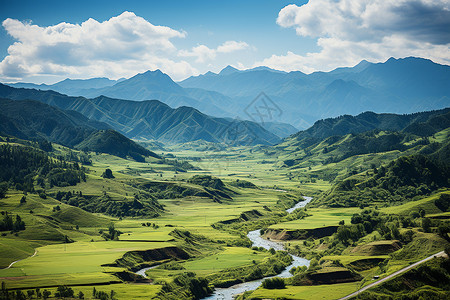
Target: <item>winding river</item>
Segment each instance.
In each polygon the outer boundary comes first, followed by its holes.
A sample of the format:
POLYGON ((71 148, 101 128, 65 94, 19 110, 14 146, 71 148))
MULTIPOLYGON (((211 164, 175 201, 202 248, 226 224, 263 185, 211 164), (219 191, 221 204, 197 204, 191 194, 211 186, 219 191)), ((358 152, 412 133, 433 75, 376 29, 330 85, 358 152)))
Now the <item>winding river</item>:
MULTIPOLYGON (((216 288, 213 294, 203 299, 204 300, 230 300, 237 295, 247 291, 255 290, 260 286, 265 279, 275 277, 287 278, 293 276, 289 271, 294 267, 303 266, 309 266, 309 260, 290 254, 293 259, 292 263, 286 269, 276 276, 266 277, 261 279, 234 285, 227 288, 216 288)), ((267 240, 261 237, 260 230, 251 231, 246 235, 252 242, 252 246, 262 247, 268 250, 272 248, 276 250, 285 250, 284 243, 267 240)), ((305 201, 299 202, 293 207, 287 210, 288 213, 292 213, 295 209, 305 207, 313 198, 304 196, 305 201)), ((145 273, 146 271, 157 267, 158 265, 155 266, 144 268, 135 273, 147 278, 145 273)))
MULTIPOLYGON (((237 295, 247 291, 255 290, 260 286, 265 279, 275 277, 287 278, 293 276, 289 271, 294 267, 303 266, 309 266, 309 260, 291 254, 293 261, 283 272, 275 276, 267 277, 257 280, 239 284, 226 288, 216 288, 212 295, 202 299, 205 300, 230 300, 237 295)), ((283 243, 263 239, 260 234, 260 230, 249 231, 247 236, 252 242, 252 246, 262 247, 268 250, 273 247, 276 250, 285 250, 283 243)), ((287 210, 288 213, 292 213, 295 209, 305 207, 313 198, 304 196, 305 201, 299 202, 293 207, 287 210)))

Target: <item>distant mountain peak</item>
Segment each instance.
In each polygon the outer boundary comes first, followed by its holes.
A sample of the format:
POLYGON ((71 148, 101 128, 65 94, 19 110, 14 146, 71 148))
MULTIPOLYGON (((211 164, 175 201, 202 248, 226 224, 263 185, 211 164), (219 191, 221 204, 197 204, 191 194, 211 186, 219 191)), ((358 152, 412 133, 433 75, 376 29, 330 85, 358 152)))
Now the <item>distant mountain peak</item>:
POLYGON ((370 65, 373 63, 371 63, 366 60, 363 60, 358 63, 358 64, 353 67, 353 69, 358 70, 359 70, 359 71, 364 69, 370 65))
POLYGON ((409 56, 411 57, 398 58, 390 57, 385 63, 385 64, 394 63, 400 63, 404 62, 407 63, 422 62, 431 63, 435 64, 432 60, 424 58, 409 56))
POLYGON ((239 70, 229 65, 228 66, 221 70, 219 74, 220 75, 227 75, 237 72, 239 72, 239 70))
POLYGON ((270 68, 266 66, 260 66, 250 69, 244 71, 268 71, 278 73, 287 73, 287 72, 274 69, 270 68))
POLYGON ((149 70, 143 73, 139 73, 132 77, 119 83, 123 83, 128 81, 143 80, 152 80, 152 81, 156 80, 160 81, 164 81, 168 83, 174 83, 170 76, 164 73, 161 70, 157 69, 153 71, 149 70))
POLYGON ((157 69, 153 71, 151 70, 147 70, 146 72, 142 73, 140 73, 134 76, 152 76, 167 75, 161 71, 162 70, 157 69))

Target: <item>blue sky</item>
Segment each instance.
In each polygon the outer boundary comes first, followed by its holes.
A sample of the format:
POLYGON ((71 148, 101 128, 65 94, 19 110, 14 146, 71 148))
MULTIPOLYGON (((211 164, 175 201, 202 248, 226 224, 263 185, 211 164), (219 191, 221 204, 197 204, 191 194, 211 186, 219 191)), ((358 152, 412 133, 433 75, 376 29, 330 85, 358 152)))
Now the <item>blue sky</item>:
POLYGON ((210 71, 217 72, 228 64, 243 69, 262 65, 286 71, 298 70, 308 73, 319 70, 328 71, 341 66, 353 66, 363 59, 376 62, 384 61, 390 57, 420 56, 444 64, 450 64, 449 44, 450 6, 447 0, 369 0, 252 1, 42 1, 0 0, 0 82, 22 81, 52 83, 68 77, 73 78, 107 77, 115 79, 130 76, 148 69, 160 69, 176 80, 210 71))

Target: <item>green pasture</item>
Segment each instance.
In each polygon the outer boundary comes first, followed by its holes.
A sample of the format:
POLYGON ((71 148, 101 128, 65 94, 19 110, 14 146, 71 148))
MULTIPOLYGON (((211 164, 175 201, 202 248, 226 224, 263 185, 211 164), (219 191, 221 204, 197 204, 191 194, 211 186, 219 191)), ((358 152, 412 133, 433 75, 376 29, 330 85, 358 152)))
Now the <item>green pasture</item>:
POLYGON ((373 258, 386 259, 391 258, 387 255, 365 256, 361 255, 360 255, 326 255, 328 256, 323 256, 320 261, 325 261, 327 260, 334 261, 336 260, 340 262, 345 265, 361 260, 364 260, 373 258))
POLYGON ((254 251, 248 248, 238 247, 225 247, 222 251, 209 255, 207 255, 179 263, 184 268, 180 270, 168 270, 160 268, 157 268, 147 271, 148 278, 157 279, 167 279, 179 273, 189 271, 194 272, 199 276, 204 276, 225 270, 225 269, 250 266, 256 263, 259 263, 266 258, 270 256, 270 253, 264 252, 254 251))
MULTIPOLYGON (((145 284, 125 283, 118 283, 120 284, 99 285, 93 284, 89 286, 70 286, 74 291, 75 297, 78 297, 80 290, 84 295, 84 299, 93 299, 93 287, 98 291, 106 292, 109 296, 112 289, 114 291, 115 299, 139 299, 146 300, 155 298, 161 289, 160 285, 145 284)), ((53 294, 57 291, 57 288, 45 288, 53 294)), ((41 289, 41 293, 42 291, 45 289, 41 289)))
POLYGON ((395 206, 384 207, 380 209, 383 213, 390 214, 395 214, 406 215, 412 212, 417 212, 421 209, 425 210, 426 214, 438 214, 443 212, 438 208, 434 205, 435 200, 439 198, 441 194, 450 194, 450 191, 446 191, 444 192, 438 193, 422 199, 405 203, 401 205, 395 206))
POLYGON ((323 299, 321 300, 336 299, 348 295, 355 291, 359 288, 359 282, 353 282, 349 283, 335 284, 329 285, 307 286, 288 286, 284 289, 265 289, 261 287, 254 291, 251 295, 250 299, 256 298, 257 299, 277 299, 281 298, 292 299, 303 299, 307 300, 312 299, 323 299))
POLYGON ((247 265, 252 265, 252 264, 261 262, 265 258, 271 255, 267 252, 260 252, 254 251, 248 248, 236 247, 226 247, 223 251, 213 255, 210 255, 200 259, 192 260, 186 262, 182 264, 185 269, 196 273, 201 276, 202 276, 230 268, 241 267, 247 265))
POLYGON ((145 250, 172 246, 172 244, 163 242, 147 243, 142 242, 138 243, 118 241, 105 241, 101 242, 80 242, 65 244, 48 245, 38 248, 36 256, 27 258, 16 263, 11 268, 0 270, 0 278, 11 279, 7 286, 14 287, 33 287, 68 284, 73 285, 78 284, 101 283, 117 280, 117 278, 104 272, 108 272, 120 270, 120 268, 102 267, 103 264, 110 264, 127 252, 137 250, 145 250))
POLYGON ((350 224, 351 219, 352 215, 361 211, 359 208, 311 208, 306 210, 309 215, 303 219, 295 220, 287 222, 284 222, 272 225, 270 228, 277 229, 295 230, 298 229, 312 229, 329 226, 338 226, 340 221, 344 220, 345 224, 350 224))

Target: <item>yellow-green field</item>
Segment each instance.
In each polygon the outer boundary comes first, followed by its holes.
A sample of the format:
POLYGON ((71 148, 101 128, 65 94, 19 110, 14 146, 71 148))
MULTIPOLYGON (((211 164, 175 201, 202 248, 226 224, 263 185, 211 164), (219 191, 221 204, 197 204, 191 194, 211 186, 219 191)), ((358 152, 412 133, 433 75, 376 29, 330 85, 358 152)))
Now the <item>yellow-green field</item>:
POLYGON ((346 283, 329 285, 309 286, 289 286, 285 289, 269 289, 259 288, 252 293, 251 296, 252 298, 263 299, 275 299, 279 298, 296 299, 303 299, 307 300, 312 299, 319 299, 326 300, 337 299, 344 296, 350 294, 358 289, 360 284, 359 282, 354 282, 350 283, 346 283))
POLYGON ((383 212, 389 214, 400 214, 404 215, 408 214, 412 212, 418 212, 420 209, 424 209, 427 214, 431 214, 442 213, 434 204, 435 200, 439 198, 441 194, 445 194, 449 195, 450 193, 449 191, 445 191, 416 201, 411 201, 401 205, 385 207, 380 209, 383 212))
MULTIPOLYGON (((104 154, 91 154, 93 165, 88 167, 87 181, 74 186, 52 187, 49 196, 59 191, 82 191, 83 195, 94 196, 106 194, 114 201, 132 200, 140 191, 136 182, 150 180, 164 183, 169 182, 184 187, 199 188, 186 180, 201 174, 218 176, 226 185, 238 179, 250 181, 259 189, 241 188, 230 185, 226 186, 234 198, 221 201, 212 198, 192 196, 157 200, 163 207, 158 217, 113 217, 91 213, 60 202, 50 196, 44 199, 35 194, 27 194, 25 205, 20 203, 23 193, 13 190, 9 191, 6 198, 0 200, 0 210, 20 215, 26 223, 26 229, 17 233, 6 232, 0 238, 0 267, 6 267, 15 260, 20 260, 7 269, 0 269, 0 281, 5 281, 8 288, 48 287, 53 293, 58 285, 71 285, 77 294, 80 290, 90 299, 93 287, 106 293, 114 289, 117 299, 153 299, 161 289, 161 281, 171 282, 175 275, 188 271, 200 276, 207 276, 230 268, 251 267, 268 259, 272 255, 267 251, 254 251, 249 248, 232 246, 242 238, 231 230, 216 230, 212 225, 218 222, 239 218, 243 212, 255 210, 268 215, 277 213, 283 218, 283 212, 277 206, 286 194, 315 196, 331 187, 328 181, 305 179, 312 173, 337 168, 340 177, 353 167, 375 159, 387 159, 399 156, 399 151, 355 156, 338 163, 323 165, 319 159, 295 170, 280 167, 277 156, 265 154, 261 149, 240 147, 217 151, 180 150, 174 145, 171 152, 177 159, 186 158, 196 169, 185 172, 175 170, 172 165, 160 163, 152 157, 144 164, 104 154), (121 283, 112 273, 126 269, 101 266, 113 263, 128 252, 155 249, 175 246, 189 252, 191 258, 175 263, 182 268, 175 270, 157 268, 147 271, 147 276, 157 284, 121 283), (121 234, 118 241, 105 241, 99 230, 106 231, 111 223, 121 234), (175 237, 174 229, 205 239, 201 243, 175 237), (116 178, 108 179, 100 177, 106 168, 110 168, 116 178), (61 210, 55 211, 55 206, 59 206, 61 210)), ((378 266, 360 273, 365 279, 361 282, 315 286, 292 286, 279 290, 258 289, 250 295, 255 298, 322 299, 335 299, 346 295, 369 283, 374 274, 385 276, 438 249, 443 239, 432 233, 421 233, 415 230, 418 239, 413 242, 421 251, 416 255, 412 249, 400 250, 408 257, 392 259, 393 255, 364 256, 364 253, 349 253, 351 248, 360 245, 355 243, 339 255, 323 256, 320 262, 338 261, 345 266, 355 261, 369 258, 390 259, 383 271, 378 266)), ((362 212, 360 208, 308 208, 306 218, 271 225, 269 228, 291 230, 312 229, 337 225, 342 221, 349 226, 353 214, 362 212)), ((407 215, 424 208, 428 216, 445 216, 434 204, 439 194, 401 205, 382 208, 382 213, 407 215)), ((319 259, 331 242, 326 239, 287 241, 290 250, 309 248, 319 259)), ((364 244, 383 238, 373 232, 357 242, 364 244)), ((442 132, 434 137, 439 140, 445 137, 446 132, 442 132)), ((57 146, 58 151, 65 151, 63 147, 57 146)))
POLYGON ((107 273, 120 270, 122 268, 105 268, 100 265, 111 263, 122 256, 125 252, 137 250, 145 250, 173 246, 169 243, 158 242, 152 243, 137 243, 117 241, 101 241, 97 242, 79 242, 67 244, 62 244, 50 245, 38 248, 35 256, 20 261, 14 264, 11 268, 0 270, 0 278, 6 279, 14 279, 7 283, 9 287, 23 287, 61 285, 65 284, 70 285, 93 283, 103 283, 117 280, 117 278, 107 273))
POLYGON ((297 229, 312 229, 329 226, 338 226, 339 222, 343 220, 346 224, 350 224, 351 218, 353 214, 362 211, 358 208, 311 208, 307 210, 307 213, 311 215, 302 219, 279 223, 273 225, 269 228, 293 230, 297 229))

